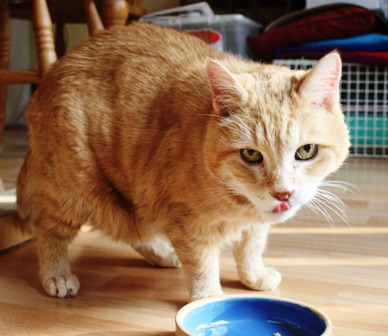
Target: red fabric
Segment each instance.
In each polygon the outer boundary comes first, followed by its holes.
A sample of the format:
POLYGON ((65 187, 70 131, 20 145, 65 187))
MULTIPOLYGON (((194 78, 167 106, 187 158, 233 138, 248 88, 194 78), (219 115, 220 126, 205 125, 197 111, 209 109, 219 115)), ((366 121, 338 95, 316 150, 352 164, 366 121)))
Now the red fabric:
MULTIPOLYGON (((350 63, 356 63, 370 65, 383 66, 388 67, 388 52, 378 52, 356 51, 340 51, 341 58, 343 62, 350 63)), ((289 51, 281 52, 278 58, 285 59, 299 59, 304 58, 317 60, 323 57, 328 52, 324 51, 306 51, 301 50, 297 51, 289 51)))
POLYGON ((360 35, 372 31, 376 24, 376 14, 374 11, 359 7, 349 6, 344 6, 339 8, 326 10, 326 11, 315 13, 288 23, 282 26, 275 27, 270 29, 258 36, 248 37, 248 43, 255 54, 267 58, 272 58, 274 53, 275 49, 281 47, 322 40, 360 35))

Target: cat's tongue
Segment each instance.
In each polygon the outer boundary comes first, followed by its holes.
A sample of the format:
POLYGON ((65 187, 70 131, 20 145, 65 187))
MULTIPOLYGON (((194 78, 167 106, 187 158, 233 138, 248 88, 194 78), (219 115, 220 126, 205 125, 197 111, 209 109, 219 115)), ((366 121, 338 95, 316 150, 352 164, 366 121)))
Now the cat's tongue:
POLYGON ((272 212, 276 214, 282 212, 282 211, 286 211, 290 209, 290 206, 288 202, 286 201, 284 201, 282 202, 274 208, 272 212))

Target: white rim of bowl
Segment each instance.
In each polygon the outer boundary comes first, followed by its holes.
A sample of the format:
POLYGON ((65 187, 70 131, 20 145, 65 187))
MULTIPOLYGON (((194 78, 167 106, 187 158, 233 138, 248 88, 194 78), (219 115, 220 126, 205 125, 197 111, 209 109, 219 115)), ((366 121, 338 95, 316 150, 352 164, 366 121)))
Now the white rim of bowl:
POLYGON ((291 299, 279 297, 246 294, 244 295, 236 294, 234 295, 228 295, 221 297, 214 297, 206 298, 191 302, 187 304, 180 309, 176 315, 175 319, 176 329, 176 336, 196 336, 192 333, 191 333, 184 327, 183 322, 188 313, 194 309, 205 305, 209 303, 223 301, 230 299, 246 298, 259 299, 267 299, 275 301, 285 302, 295 304, 306 308, 310 310, 320 317, 324 322, 326 326, 326 330, 320 336, 332 336, 332 325, 331 321, 327 315, 319 309, 303 302, 291 299))

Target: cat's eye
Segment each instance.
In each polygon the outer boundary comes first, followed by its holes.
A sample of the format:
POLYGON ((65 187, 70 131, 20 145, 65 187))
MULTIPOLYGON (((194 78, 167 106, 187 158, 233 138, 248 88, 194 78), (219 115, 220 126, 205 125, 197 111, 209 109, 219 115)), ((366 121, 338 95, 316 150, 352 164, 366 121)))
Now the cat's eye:
POLYGON ((303 160, 303 161, 312 159, 317 155, 318 151, 318 146, 314 144, 308 144, 303 146, 302 146, 296 151, 295 155, 295 159, 298 160, 303 160))
POLYGON ((245 149, 241 149, 240 152, 242 159, 246 162, 250 164, 260 164, 263 162, 263 158, 262 154, 258 151, 257 151, 253 149, 247 148, 245 149))

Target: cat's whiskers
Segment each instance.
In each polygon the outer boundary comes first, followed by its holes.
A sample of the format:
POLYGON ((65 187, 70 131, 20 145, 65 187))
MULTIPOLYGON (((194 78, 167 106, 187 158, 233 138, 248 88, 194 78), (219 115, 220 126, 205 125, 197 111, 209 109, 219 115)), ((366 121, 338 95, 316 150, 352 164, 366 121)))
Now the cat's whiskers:
POLYGON ((246 136, 252 137, 255 133, 253 129, 239 116, 238 115, 234 115, 233 118, 236 119, 237 119, 237 121, 229 118, 228 120, 227 118, 227 122, 232 123, 232 124, 237 126, 240 131, 243 131, 243 134, 246 136))
MULTIPOLYGON (((344 202, 336 195, 330 191, 322 188, 318 188, 317 192, 314 199, 306 205, 316 214, 320 213, 329 223, 332 228, 334 227, 334 221, 332 217, 331 213, 333 213, 337 216, 343 221, 350 227, 350 225, 346 217, 346 212, 348 212, 348 208, 344 202)), ((325 181, 321 183, 321 187, 325 187, 336 188, 340 189, 345 192, 353 192, 354 187, 352 185, 345 182, 335 181, 325 181)))
POLYGON ((349 226, 350 226, 346 218, 345 210, 345 206, 344 205, 340 205, 340 203, 337 204, 338 200, 332 200, 328 195, 318 194, 316 196, 317 201, 321 203, 321 205, 326 207, 329 210, 335 214, 343 221, 349 226))
POLYGON ((327 190, 321 189, 319 190, 318 191, 317 196, 323 198, 321 199, 331 201, 329 202, 337 207, 335 208, 341 209, 341 211, 345 212, 349 209, 348 208, 344 202, 336 195, 329 191, 327 190))
POLYGON ((213 114, 201 114, 201 116, 212 117, 219 119, 219 124, 223 127, 237 133, 240 137, 244 137, 247 135, 246 134, 243 130, 240 124, 228 118, 221 116, 213 114), (237 125, 238 127, 235 126, 237 125))
POLYGON ((353 194, 357 191, 357 187, 352 184, 345 181, 332 180, 329 180, 321 182, 321 186, 324 187, 335 188, 339 189, 343 192, 349 192, 353 194))
POLYGON ((233 114, 233 118, 230 118, 218 115, 212 114, 201 114, 201 116, 212 117, 219 119, 219 124, 223 127, 232 130, 233 132, 237 132, 240 137, 245 139, 246 137, 252 138, 252 137, 255 133, 255 131, 249 126, 247 124, 238 114, 234 113, 233 114), (237 120, 232 120, 235 119, 237 120))
POLYGON ((324 208, 320 202, 315 199, 313 199, 313 200, 308 203, 307 202, 307 207, 311 209, 315 214, 319 215, 323 215, 323 216, 328 222, 331 228, 334 228, 334 222, 329 212, 324 208))
POLYGON ((229 124, 223 123, 221 126, 227 129, 230 129, 234 134, 234 140, 232 143, 234 147, 242 149, 251 145, 246 139, 251 139, 253 136, 253 131, 246 125, 242 125, 235 121, 230 121, 229 124))

